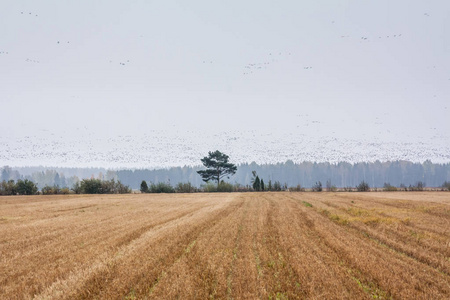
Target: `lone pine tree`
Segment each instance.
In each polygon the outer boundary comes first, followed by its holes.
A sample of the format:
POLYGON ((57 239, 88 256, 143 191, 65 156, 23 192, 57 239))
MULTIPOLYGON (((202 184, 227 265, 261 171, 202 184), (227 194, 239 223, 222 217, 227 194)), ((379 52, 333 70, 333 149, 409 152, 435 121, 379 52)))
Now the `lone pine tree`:
POLYGON ((218 186, 219 186, 221 179, 226 176, 235 174, 238 168, 233 164, 229 162, 229 156, 217 150, 214 152, 208 152, 208 156, 205 157, 201 160, 203 164, 207 169, 198 171, 197 172, 202 178, 203 181, 207 182, 211 180, 216 181, 218 186))

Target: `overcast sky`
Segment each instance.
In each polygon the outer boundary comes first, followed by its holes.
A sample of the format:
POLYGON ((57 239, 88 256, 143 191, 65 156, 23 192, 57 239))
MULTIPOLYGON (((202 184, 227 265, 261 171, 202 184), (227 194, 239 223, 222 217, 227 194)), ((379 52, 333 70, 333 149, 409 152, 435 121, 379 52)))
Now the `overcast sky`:
POLYGON ((0 99, 1 109, 0 128, 3 134, 13 138, 48 130, 66 134, 74 134, 81 129, 99 135, 134 134, 155 130, 189 130, 226 131, 230 130, 285 131, 302 134, 311 133, 311 126, 316 126, 315 134, 343 136, 362 136, 369 134, 388 139, 408 133, 419 136, 437 135, 449 137, 450 119, 450 1, 376 0, 335 1, 249 1, 35 1, 2 1, 0 12, 0 99))

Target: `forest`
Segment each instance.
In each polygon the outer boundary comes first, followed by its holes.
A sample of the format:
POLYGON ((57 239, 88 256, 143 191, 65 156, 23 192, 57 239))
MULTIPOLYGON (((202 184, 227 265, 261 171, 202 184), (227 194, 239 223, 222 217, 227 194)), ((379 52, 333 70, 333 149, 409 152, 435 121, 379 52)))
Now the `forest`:
MULTIPOLYGON (((327 182, 334 186, 342 188, 349 187, 354 187, 362 181, 367 182, 373 188, 382 187, 386 184, 397 187, 415 185, 420 182, 429 187, 441 187, 444 182, 450 181, 450 163, 443 164, 433 163, 428 160, 422 163, 403 161, 382 162, 378 161, 354 163, 342 162, 335 164, 323 162, 305 162, 297 163, 290 160, 283 163, 271 164, 244 163, 237 166, 237 172, 229 178, 224 178, 227 182, 244 186, 251 186, 252 174, 253 170, 266 182, 279 182, 284 186, 292 187, 300 185, 305 188, 311 188, 319 181, 324 184, 327 182)), ((55 186, 72 188, 75 183, 87 178, 95 178, 103 180, 118 180, 133 189, 138 190, 142 181, 146 181, 150 184, 167 183, 174 186, 179 183, 189 183, 196 187, 200 187, 204 183, 197 173, 202 167, 198 166, 189 166, 160 169, 138 169, 110 170, 102 168, 62 168, 40 167, 23 167, 13 168, 6 166, 0 168, 0 181, 19 180, 27 179, 36 183, 39 189, 48 186, 55 186)))

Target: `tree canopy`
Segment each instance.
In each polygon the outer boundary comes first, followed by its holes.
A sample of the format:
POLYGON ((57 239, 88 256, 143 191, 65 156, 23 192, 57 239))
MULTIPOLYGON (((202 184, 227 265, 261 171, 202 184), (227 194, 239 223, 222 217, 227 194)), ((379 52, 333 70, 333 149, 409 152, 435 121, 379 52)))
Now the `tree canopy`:
POLYGON ((203 164, 207 169, 196 172, 201 176, 203 181, 207 182, 211 180, 216 181, 218 186, 219 186, 221 179, 227 176, 235 174, 238 168, 233 164, 229 162, 229 156, 217 150, 214 152, 208 152, 208 156, 205 157, 201 160, 203 164))
POLYGON ((140 188, 141 193, 148 193, 149 191, 148 185, 147 184, 145 180, 144 179, 141 183, 140 188))
POLYGON ((33 195, 37 193, 38 189, 35 183, 27 179, 23 180, 18 180, 16 185, 17 191, 20 195, 33 195))

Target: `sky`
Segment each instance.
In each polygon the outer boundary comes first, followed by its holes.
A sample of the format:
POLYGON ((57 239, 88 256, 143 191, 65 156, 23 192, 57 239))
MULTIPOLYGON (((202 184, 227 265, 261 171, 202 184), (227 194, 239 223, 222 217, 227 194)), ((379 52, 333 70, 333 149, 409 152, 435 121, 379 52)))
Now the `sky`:
POLYGON ((450 146, 450 1, 330 1, 215 1, 14 1, 2 1, 0 12, 0 99, 1 113, 0 156, 11 164, 5 151, 8 145, 29 135, 37 145, 40 138, 51 132, 58 141, 69 141, 72 136, 116 137, 123 135, 137 137, 151 132, 179 136, 186 132, 197 132, 191 137, 218 132, 252 132, 256 135, 281 132, 318 138, 366 139, 369 135, 380 142, 402 139, 406 142, 420 143, 427 139, 439 139, 447 150, 450 146))

